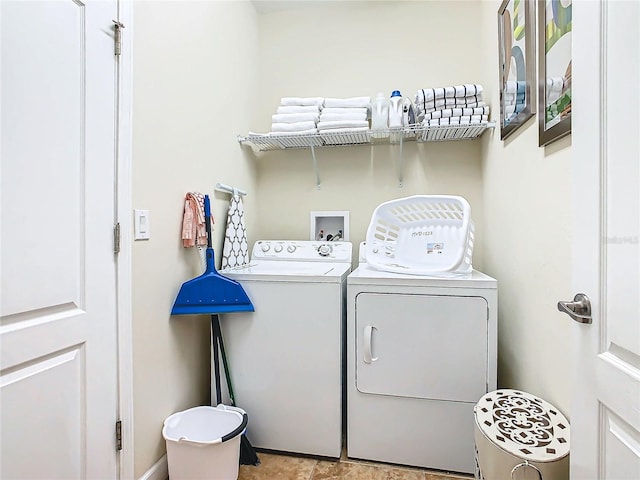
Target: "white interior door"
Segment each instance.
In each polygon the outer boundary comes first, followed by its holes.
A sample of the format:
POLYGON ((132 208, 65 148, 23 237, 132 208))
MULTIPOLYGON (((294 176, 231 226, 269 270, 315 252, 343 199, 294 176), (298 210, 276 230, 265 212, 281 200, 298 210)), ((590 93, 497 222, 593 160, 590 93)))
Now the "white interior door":
POLYGON ((116 259, 113 251, 116 78, 112 19, 116 18, 116 0, 85 3, 81 0, 29 1, 4 1, 0 2, 2 82, 1 270, 0 373, 2 459, 0 477, 8 479, 22 478, 41 479, 117 478, 117 459, 114 430, 117 412, 116 259))
POLYGON ((574 324, 575 354, 572 412, 571 479, 622 480, 640 479, 640 244, 640 73, 640 3, 635 1, 609 1, 605 2, 574 2, 574 108, 573 113, 574 189, 574 289, 590 297, 593 324, 574 324))

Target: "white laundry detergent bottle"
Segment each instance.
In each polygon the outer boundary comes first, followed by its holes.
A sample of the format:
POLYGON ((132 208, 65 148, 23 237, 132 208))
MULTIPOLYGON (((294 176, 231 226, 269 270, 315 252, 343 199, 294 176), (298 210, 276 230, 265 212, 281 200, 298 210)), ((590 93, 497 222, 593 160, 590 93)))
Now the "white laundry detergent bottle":
POLYGON ((400 91, 394 90, 391 95, 389 109, 389 128, 395 128, 402 127, 403 109, 403 100, 400 91))
POLYGON ((378 93, 376 97, 372 103, 371 122, 372 137, 377 138, 384 138, 388 137, 389 102, 385 97, 383 93, 378 93))

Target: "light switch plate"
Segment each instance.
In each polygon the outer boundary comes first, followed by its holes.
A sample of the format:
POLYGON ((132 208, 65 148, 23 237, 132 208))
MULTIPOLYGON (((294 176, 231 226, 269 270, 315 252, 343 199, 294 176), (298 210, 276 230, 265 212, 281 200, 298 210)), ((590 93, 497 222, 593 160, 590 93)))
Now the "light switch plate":
POLYGON ((146 240, 150 239, 150 221, 149 210, 134 209, 134 240, 146 240))

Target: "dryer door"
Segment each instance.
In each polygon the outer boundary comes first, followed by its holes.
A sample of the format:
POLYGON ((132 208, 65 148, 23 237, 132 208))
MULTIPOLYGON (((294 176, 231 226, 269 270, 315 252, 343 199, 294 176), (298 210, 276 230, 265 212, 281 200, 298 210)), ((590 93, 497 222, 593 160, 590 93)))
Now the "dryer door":
POLYGON ((488 324, 488 303, 483 297, 448 296, 401 294, 360 293, 356 298, 356 384, 358 391, 365 393, 439 400, 449 400, 465 402, 476 402, 487 390, 488 324))

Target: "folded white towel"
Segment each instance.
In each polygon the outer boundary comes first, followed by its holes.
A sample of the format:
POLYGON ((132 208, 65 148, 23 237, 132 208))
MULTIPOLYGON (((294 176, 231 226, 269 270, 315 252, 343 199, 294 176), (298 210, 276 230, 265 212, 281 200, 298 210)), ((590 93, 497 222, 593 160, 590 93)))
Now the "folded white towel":
POLYGON ((319 118, 319 113, 292 113, 276 114, 272 115, 272 123, 292 123, 312 121, 317 122, 319 118))
POLYGON ((368 127, 352 127, 350 128, 338 128, 326 130, 320 130, 319 132, 322 136, 323 132, 324 134, 343 133, 347 133, 364 132, 369 130, 368 127))
POLYGON ((371 97, 362 97, 340 98, 325 98, 324 105, 326 107, 368 107, 371 102, 371 97))
POLYGON ((324 99, 323 97, 282 97, 281 100, 280 105, 285 106, 319 106, 323 105, 324 99))
POLYGON ((353 114, 358 113, 362 114, 363 113, 366 115, 368 112, 368 108, 364 107, 325 107, 322 111, 323 114, 353 114))
POLYGON ((292 105, 286 106, 280 105, 277 109, 277 114, 303 113, 318 113, 319 115, 320 110, 320 106, 316 105, 309 105, 305 106, 299 105, 292 105))
POLYGON ((488 115, 490 110, 490 106, 482 106, 484 107, 468 108, 458 108, 438 110, 424 114, 424 118, 425 120, 458 116, 483 115, 488 115))
POLYGON ((450 108, 459 107, 466 107, 470 104, 475 103, 482 100, 481 98, 476 99, 476 97, 466 97, 464 98, 455 98, 437 99, 426 102, 417 103, 416 106, 420 109, 427 109, 431 108, 438 109, 450 108))
MULTIPOLYGON (((462 108, 477 108, 486 106, 485 101, 480 101, 476 102, 469 102, 464 104, 458 105, 448 106, 446 105, 438 104, 434 107, 432 104, 431 106, 427 105, 426 110, 423 105, 416 106, 420 114, 424 113, 425 114, 433 112, 440 110, 444 110, 448 108, 455 108, 453 107, 462 108)), ((439 100, 435 102, 440 102, 443 100, 439 100)))
POLYGON ((563 77, 551 77, 546 80, 546 105, 550 105, 559 99, 562 93, 563 88, 565 84, 565 81, 563 77))
POLYGON ((471 109, 455 108, 451 109, 437 110, 433 112, 426 113, 424 118, 428 120, 431 119, 445 118, 457 116, 462 116, 464 110, 473 110, 471 109))
POLYGON ((546 79, 546 85, 547 91, 561 91, 564 85, 564 77, 552 77, 546 79))
POLYGON ((305 121, 307 122, 285 123, 272 123, 271 130, 273 132, 289 132, 307 130, 312 129, 316 127, 316 123, 313 121, 305 121))
POLYGON ((318 119, 322 122, 329 121, 354 120, 367 120, 367 112, 339 113, 325 113, 323 112, 318 119))
MULTIPOLYGON (((526 83, 523 81, 507 81, 504 88, 502 92, 503 98, 515 98, 518 96, 524 96, 526 91, 526 83)), ((549 86, 551 79, 547 79, 547 86, 549 86)))
POLYGON ((419 111, 428 111, 431 107, 431 111, 445 108, 462 107, 469 107, 482 101, 482 86, 473 84, 435 89, 421 89, 416 93, 414 104, 419 111), (453 96, 446 96, 449 92, 453 96), (457 91, 462 93, 456 96, 457 91))
POLYGON ((319 132, 318 131, 315 127, 311 129, 297 131, 285 132, 270 132, 267 136, 273 137, 291 135, 301 135, 316 134, 319 132))
POLYGON ((470 116, 459 116, 443 118, 427 120, 423 121, 423 126, 446 125, 456 125, 475 124, 479 124, 488 120, 488 115, 474 115, 470 116))
POLYGON ((505 94, 515 94, 517 90, 517 82, 515 81, 507 81, 503 92, 505 94))
POLYGON ((363 127, 368 128, 368 120, 351 120, 329 121, 321 121, 317 125, 318 130, 325 130, 343 128, 352 128, 363 127))
POLYGON ((461 117, 447 117, 449 118, 444 118, 429 120, 428 124, 431 126, 436 125, 459 125, 460 123, 461 117))
POLYGON ((428 101, 436 99, 451 98, 462 98, 472 96, 481 95, 483 90, 483 86, 476 84, 466 84, 462 85, 459 85, 447 87, 424 89, 419 90, 416 94, 416 101, 428 101))

